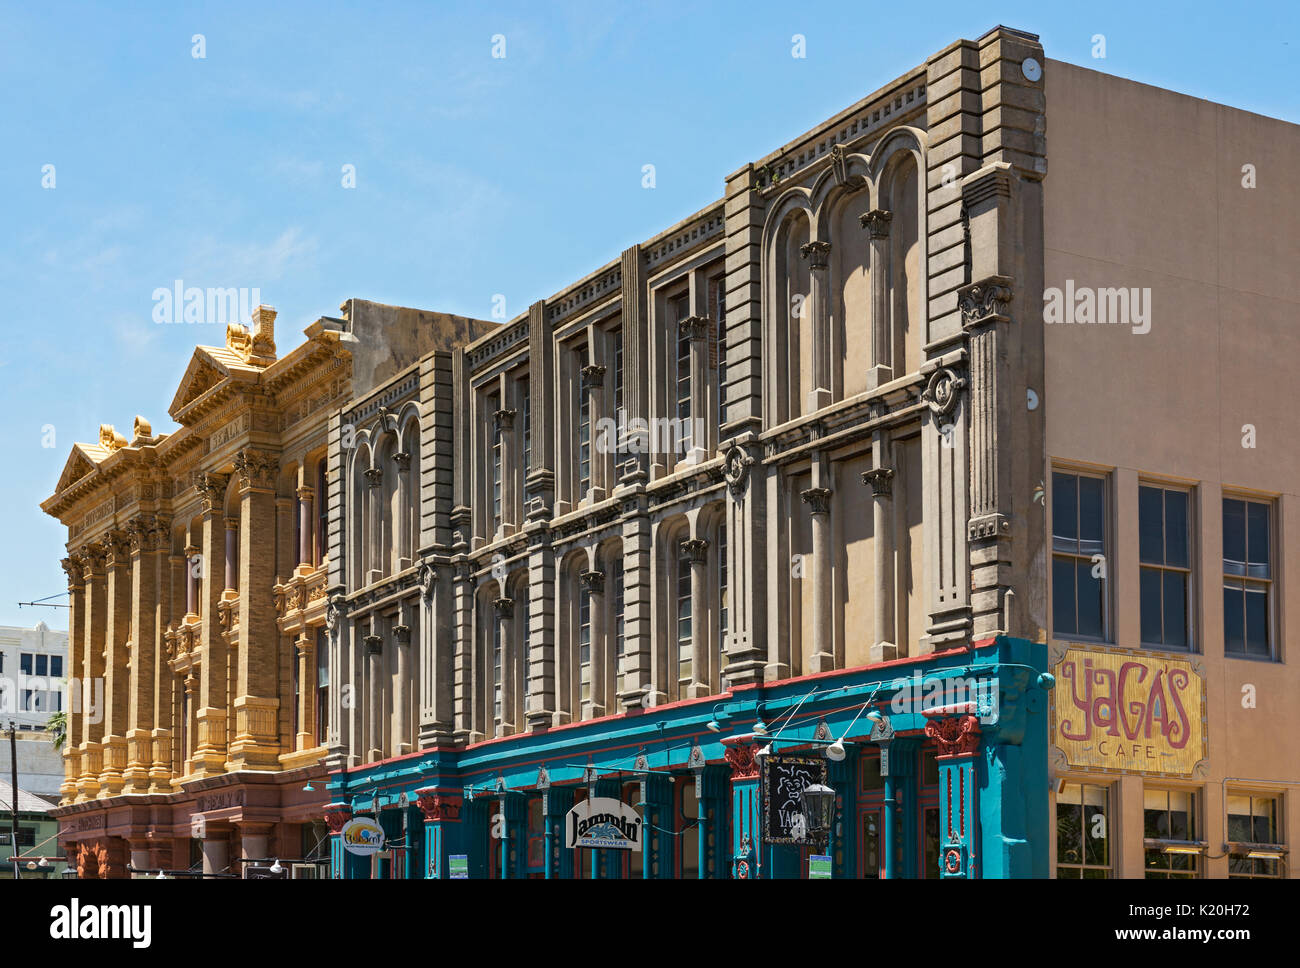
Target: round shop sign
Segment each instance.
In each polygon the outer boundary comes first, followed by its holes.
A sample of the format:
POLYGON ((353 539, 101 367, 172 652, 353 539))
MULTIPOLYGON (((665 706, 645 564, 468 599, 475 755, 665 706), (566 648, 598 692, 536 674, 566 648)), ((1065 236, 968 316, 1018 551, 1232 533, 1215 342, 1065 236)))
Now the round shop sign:
POLYGON ((385 840, 384 830, 374 820, 367 818, 356 818, 344 825, 341 832, 342 842, 346 851, 355 855, 368 856, 383 849, 385 840))

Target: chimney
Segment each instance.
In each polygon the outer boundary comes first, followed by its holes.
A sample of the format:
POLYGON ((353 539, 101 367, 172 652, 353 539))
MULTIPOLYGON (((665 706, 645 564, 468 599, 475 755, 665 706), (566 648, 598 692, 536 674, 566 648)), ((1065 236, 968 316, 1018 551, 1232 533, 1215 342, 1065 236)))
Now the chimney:
POLYGON ((263 362, 273 362, 276 357, 276 349, 274 335, 274 324, 277 314, 275 308, 267 305, 259 305, 252 314, 252 346, 251 359, 263 362))

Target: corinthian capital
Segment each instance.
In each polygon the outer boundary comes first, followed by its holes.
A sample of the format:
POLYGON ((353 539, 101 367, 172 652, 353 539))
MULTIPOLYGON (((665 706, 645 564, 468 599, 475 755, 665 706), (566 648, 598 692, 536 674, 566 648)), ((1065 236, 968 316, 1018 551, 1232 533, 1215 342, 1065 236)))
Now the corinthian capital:
POLYGON ((275 455, 269 452, 252 449, 244 449, 237 453, 234 460, 234 466, 240 478, 241 489, 246 490, 251 489, 270 490, 274 489, 276 475, 278 471, 278 461, 275 455))
POLYGON ((197 477, 196 488, 200 493, 203 512, 207 514, 218 512, 223 508, 226 489, 229 480, 228 476, 212 473, 202 473, 197 477))

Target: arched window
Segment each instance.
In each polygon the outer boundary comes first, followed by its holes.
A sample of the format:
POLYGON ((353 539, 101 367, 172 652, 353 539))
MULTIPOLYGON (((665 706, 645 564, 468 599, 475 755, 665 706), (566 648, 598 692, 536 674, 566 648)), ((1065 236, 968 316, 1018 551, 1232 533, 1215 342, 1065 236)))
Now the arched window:
POLYGON ((692 677, 692 629, 694 605, 691 584, 691 561, 684 539, 674 542, 674 559, 673 581, 675 612, 675 663, 677 685, 676 698, 684 698, 692 677))
POLYGON ((413 565, 419 551, 420 531, 420 497, 421 463, 420 426, 418 419, 413 415, 406 420, 401 437, 402 453, 406 455, 401 461, 406 467, 399 467, 401 494, 400 567, 404 569, 413 565))

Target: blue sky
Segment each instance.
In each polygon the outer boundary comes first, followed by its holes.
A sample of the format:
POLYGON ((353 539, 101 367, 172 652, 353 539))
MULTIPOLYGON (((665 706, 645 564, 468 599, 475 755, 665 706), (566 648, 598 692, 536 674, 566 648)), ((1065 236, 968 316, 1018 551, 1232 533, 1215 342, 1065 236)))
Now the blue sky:
POLYGON ((16 603, 63 592, 63 528, 36 507, 52 491, 73 442, 95 440, 102 421, 128 434, 137 412, 170 431, 166 409, 196 343, 222 343, 219 326, 155 324, 152 292, 182 278, 187 286, 254 287, 279 310, 276 341, 287 351, 307 324, 352 296, 489 318, 498 293, 511 316, 719 197, 724 176, 837 112, 959 37, 974 39, 998 22, 1040 34, 1049 56, 1268 115, 1299 122, 1300 17, 1293 4, 1191 3, 1153 10, 1129 3, 846 4, 750 3, 208 3, 0 4, 0 275, 9 317, 0 331, 0 446, 10 461, 0 477, 0 624, 67 626, 65 611, 16 607, 16 603), (356 189, 342 188, 342 165, 355 165, 356 189), (806 37, 806 58, 791 57, 792 35, 806 37), (641 187, 645 164, 657 166, 654 190, 641 187), (55 188, 41 188, 44 165, 55 165, 55 188), (1095 34, 1105 35, 1106 59, 1092 57, 1095 34), (194 34, 204 35, 205 58, 192 57, 194 34), (491 56, 496 34, 505 36, 505 58, 491 56), (41 446, 52 424, 56 447, 41 446))

